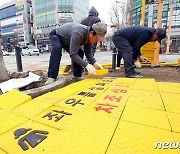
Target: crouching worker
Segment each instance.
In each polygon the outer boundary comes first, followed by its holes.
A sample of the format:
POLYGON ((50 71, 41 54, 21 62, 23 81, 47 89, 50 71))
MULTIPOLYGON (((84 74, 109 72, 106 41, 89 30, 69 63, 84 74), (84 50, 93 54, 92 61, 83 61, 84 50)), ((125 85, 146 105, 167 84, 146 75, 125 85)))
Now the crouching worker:
POLYGON ((156 28, 151 28, 139 26, 133 26, 131 27, 130 27, 116 31, 113 35, 113 37, 112 39, 114 44, 118 50, 118 52, 120 52, 124 60, 125 77, 134 78, 142 78, 143 76, 136 73, 134 69, 134 60, 138 59, 141 61, 147 60, 147 58, 141 55, 140 48, 144 45, 149 42, 153 42, 158 40, 159 42, 166 37, 166 32, 164 29, 160 28, 154 29, 156 28))
POLYGON ((69 53, 72 60, 73 65, 73 73, 74 77, 73 78, 77 80, 82 77, 82 67, 85 67, 88 71, 89 73, 95 75, 96 73, 96 69, 94 68, 102 68, 101 63, 100 65, 92 55, 91 50, 91 44, 95 44, 99 41, 105 41, 105 35, 107 31, 107 25, 101 22, 98 22, 91 27, 93 28, 76 23, 68 23, 58 27, 50 32, 50 42, 52 46, 52 48, 49 65, 48 74, 48 80, 46 81, 46 85, 51 83, 54 82, 58 75, 60 64, 62 53, 62 48, 63 48, 69 53), (92 64, 89 64, 83 60, 84 54, 85 54, 87 58, 91 63, 92 64), (83 44, 84 46, 84 50, 80 49, 80 48, 83 44))

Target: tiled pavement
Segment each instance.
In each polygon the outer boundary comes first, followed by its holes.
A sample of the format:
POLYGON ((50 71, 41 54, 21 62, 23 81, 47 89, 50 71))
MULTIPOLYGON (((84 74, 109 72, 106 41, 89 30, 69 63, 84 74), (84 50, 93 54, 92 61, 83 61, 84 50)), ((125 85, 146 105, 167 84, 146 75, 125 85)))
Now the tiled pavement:
POLYGON ((180 153, 180 83, 157 82, 153 79, 139 79, 117 78, 108 78, 101 79, 87 79, 70 85, 66 87, 46 94, 32 100, 31 97, 22 93, 17 90, 13 90, 0 96, 0 154, 8 153, 13 154, 19 154, 23 153, 38 154, 44 153, 51 154, 81 153, 86 154, 90 153, 97 154, 102 154, 106 153, 111 154, 125 153, 129 154, 136 153, 180 153))

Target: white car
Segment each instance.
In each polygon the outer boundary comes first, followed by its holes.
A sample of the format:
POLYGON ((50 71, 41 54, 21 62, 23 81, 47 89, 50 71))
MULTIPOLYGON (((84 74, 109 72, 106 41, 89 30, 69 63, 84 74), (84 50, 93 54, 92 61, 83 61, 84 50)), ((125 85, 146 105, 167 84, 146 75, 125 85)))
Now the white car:
POLYGON ((39 56, 40 53, 38 49, 37 48, 33 48, 23 47, 22 50, 21 54, 22 56, 27 55, 32 56, 30 55, 35 55, 39 56))
POLYGON ((15 55, 15 52, 10 52, 6 51, 3 49, 2 48, 3 56, 10 56, 15 55))

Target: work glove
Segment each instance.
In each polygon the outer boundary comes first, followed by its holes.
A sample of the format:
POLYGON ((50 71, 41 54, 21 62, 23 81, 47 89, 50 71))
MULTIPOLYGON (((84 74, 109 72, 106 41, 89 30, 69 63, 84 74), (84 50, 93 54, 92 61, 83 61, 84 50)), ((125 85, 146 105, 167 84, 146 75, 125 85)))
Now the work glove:
POLYGON ((141 64, 137 61, 134 61, 134 64, 136 68, 141 68, 141 64))
POLYGON ((145 61, 149 61, 148 58, 145 57, 141 55, 137 58, 142 62, 145 61))
POLYGON ((89 63, 86 67, 87 70, 89 74, 94 75, 96 75, 96 69, 94 68, 95 67, 90 64, 89 63))
POLYGON ((97 70, 98 68, 103 69, 102 65, 97 62, 96 63, 95 61, 94 66, 97 70))

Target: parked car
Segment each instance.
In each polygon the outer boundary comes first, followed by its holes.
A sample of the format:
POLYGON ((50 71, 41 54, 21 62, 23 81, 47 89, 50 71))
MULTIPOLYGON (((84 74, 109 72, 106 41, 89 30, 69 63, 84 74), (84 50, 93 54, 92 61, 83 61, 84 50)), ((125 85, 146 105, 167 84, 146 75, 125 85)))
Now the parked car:
POLYGON ((22 56, 26 55, 33 56, 31 55, 35 55, 39 56, 40 53, 38 49, 34 47, 35 48, 32 47, 30 48, 26 46, 22 48, 21 56, 22 54, 22 56))
POLYGON ((15 52, 9 52, 3 49, 2 48, 3 56, 8 56, 15 55, 15 52))

